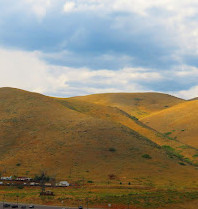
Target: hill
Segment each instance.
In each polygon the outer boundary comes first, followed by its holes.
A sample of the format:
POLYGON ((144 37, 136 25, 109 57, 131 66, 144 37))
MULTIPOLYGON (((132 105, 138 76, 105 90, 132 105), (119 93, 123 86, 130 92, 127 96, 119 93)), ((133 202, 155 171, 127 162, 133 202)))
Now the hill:
POLYGON ((89 95, 87 96, 75 97, 76 99, 88 102, 107 106, 116 107, 138 118, 141 118, 150 114, 161 110, 166 109, 180 103, 184 102, 185 100, 169 95, 160 93, 107 93, 105 94, 99 94, 89 95))
POLYGON ((155 113, 149 116, 142 119, 142 123, 143 122, 149 126, 161 132, 165 133, 171 137, 175 138, 180 141, 191 146, 198 148, 198 142, 197 138, 198 132, 197 126, 198 122, 198 100, 193 100, 195 101, 191 101, 177 105, 166 110, 163 110, 157 113, 155 113))
POLYGON ((120 123, 97 116, 85 114, 72 108, 60 103, 55 99, 38 94, 10 88, 0 88, 0 162, 1 174, 6 175, 28 175, 33 176, 43 170, 47 171, 49 175, 59 178, 71 178, 71 180, 78 180, 83 179, 101 182, 114 181, 127 181, 138 182, 144 184, 158 184, 158 185, 174 183, 182 186, 192 184, 193 178, 197 178, 197 172, 194 166, 184 162, 176 156, 172 155, 150 140, 132 129, 120 123), (174 173, 178 175, 171 175, 174 173))
POLYGON ((195 98, 188 100, 191 101, 198 100, 198 97, 195 97, 195 98))
POLYGON ((89 115, 96 118, 99 118, 118 123, 123 125, 135 131, 145 137, 150 139, 153 142, 161 146, 166 149, 167 148, 172 149, 172 151, 176 154, 185 159, 189 159, 190 161, 194 163, 198 163, 198 159, 195 159, 193 156, 197 154, 198 150, 170 137, 151 128, 143 123, 135 117, 130 115, 122 110, 116 107, 113 107, 101 105, 83 101, 78 99, 79 98, 71 98, 63 99, 57 98, 57 101, 69 108, 78 112, 89 115))

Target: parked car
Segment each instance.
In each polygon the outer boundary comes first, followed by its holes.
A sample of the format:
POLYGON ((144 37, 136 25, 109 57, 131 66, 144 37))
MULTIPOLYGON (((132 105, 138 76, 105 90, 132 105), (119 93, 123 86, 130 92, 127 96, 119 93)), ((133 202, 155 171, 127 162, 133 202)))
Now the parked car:
POLYGON ((83 209, 83 206, 79 206, 78 209, 83 209))
POLYGON ((34 208, 34 205, 30 205, 29 208, 34 208))
POLYGON ((10 207, 14 208, 18 208, 18 205, 13 205, 10 207))
POLYGON ((5 208, 11 207, 10 206, 10 204, 5 203, 3 206, 5 208))

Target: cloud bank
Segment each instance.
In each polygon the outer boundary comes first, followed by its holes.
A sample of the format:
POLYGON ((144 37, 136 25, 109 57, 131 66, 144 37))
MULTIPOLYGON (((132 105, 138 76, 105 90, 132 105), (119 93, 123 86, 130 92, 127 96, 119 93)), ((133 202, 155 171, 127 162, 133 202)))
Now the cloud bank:
POLYGON ((55 96, 71 96, 104 92, 121 92, 154 91, 169 93, 185 98, 198 97, 198 58, 198 17, 198 2, 194 0, 169 0, 165 1, 147 0, 61 0, 57 1, 53 0, 10 0, 8 1, 0 1, 0 86, 11 86, 55 96))

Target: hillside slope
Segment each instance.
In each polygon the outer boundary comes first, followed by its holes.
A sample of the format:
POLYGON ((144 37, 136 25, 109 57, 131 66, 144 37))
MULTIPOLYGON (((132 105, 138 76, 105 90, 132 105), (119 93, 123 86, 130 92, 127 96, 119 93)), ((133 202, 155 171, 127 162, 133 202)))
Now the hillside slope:
POLYGON ((131 129, 116 122, 91 116, 69 108, 61 104, 54 99, 45 96, 16 89, 6 88, 0 88, 0 167, 2 175, 28 175, 33 176, 43 170, 47 171, 49 175, 59 178, 71 178, 71 180, 77 180, 82 179, 102 182, 106 182, 113 178, 117 181, 140 181, 145 184, 151 182, 158 184, 165 184, 174 183, 182 186, 191 184, 197 177, 197 172, 195 168, 187 163, 185 167, 178 158, 174 156, 170 157, 166 152, 153 142, 131 129), (178 175, 171 175, 176 172, 178 175))
POLYGON ((194 147, 198 148, 198 141, 197 137, 198 133, 198 100, 193 100, 195 101, 191 101, 177 105, 166 110, 161 111, 157 113, 151 115, 142 119, 142 123, 143 122, 149 126, 161 132, 166 133, 166 135, 177 138, 177 140, 194 147))
POLYGON ((85 96, 77 97, 74 98, 76 99, 88 102, 107 106, 116 107, 138 118, 141 118, 150 114, 161 110, 166 109, 180 103, 184 102, 185 100, 180 99, 176 97, 170 95, 159 93, 107 93, 105 94, 97 94, 85 96))
POLYGON ((165 148, 170 147, 177 153, 181 156, 183 155, 183 158, 187 158, 191 160, 192 162, 197 163, 198 163, 198 159, 195 159, 193 156, 197 154, 198 150, 174 139, 169 136, 162 134, 151 128, 142 123, 141 121, 116 107, 113 107, 101 105, 83 101, 82 100, 78 100, 78 98, 73 98, 63 99, 57 98, 56 100, 65 106, 73 110, 92 116, 92 117, 104 119, 109 121, 116 122, 130 128, 131 129, 139 133, 143 136, 150 139, 153 142, 165 148))
POLYGON ((198 97, 195 97, 195 98, 188 100, 191 101, 198 100, 198 97))

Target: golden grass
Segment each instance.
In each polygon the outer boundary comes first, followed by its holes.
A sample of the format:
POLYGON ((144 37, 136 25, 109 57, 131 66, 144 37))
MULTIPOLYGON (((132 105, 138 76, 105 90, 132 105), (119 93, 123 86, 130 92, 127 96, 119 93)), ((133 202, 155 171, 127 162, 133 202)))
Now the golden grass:
POLYGON ((67 104, 58 102, 57 99, 16 89, 2 88, 0 91, 0 149, 0 172, 4 175, 25 175, 32 176, 44 169, 50 176, 71 181, 91 180, 99 184, 105 184, 110 180, 110 176, 113 175, 116 182, 126 182, 138 180, 142 185, 182 187, 197 186, 197 171, 194 166, 185 163, 185 166, 180 164, 181 161, 176 157, 170 158, 166 151, 159 146, 162 141, 167 139, 157 135, 157 133, 135 120, 127 113, 116 108, 86 104, 82 100, 81 103, 75 103, 76 99, 70 99, 67 104), (150 154, 151 160, 141 157, 145 154, 150 154))
POLYGON ((159 93, 107 93, 105 94, 97 94, 85 96, 78 97, 74 97, 75 99, 83 101, 107 106, 116 107, 138 118, 141 118, 146 116, 154 112, 160 111, 161 110, 166 109, 180 103, 184 102, 186 101, 170 95, 159 93))
POLYGON ((166 133, 170 135, 168 136, 175 137, 179 141, 185 144, 198 148, 198 139, 197 141, 198 130, 197 126, 198 122, 198 100, 193 100, 195 101, 191 101, 177 105, 166 110, 163 110, 159 112, 152 114, 147 117, 143 118, 142 121, 143 122, 149 126, 163 133, 166 133))

